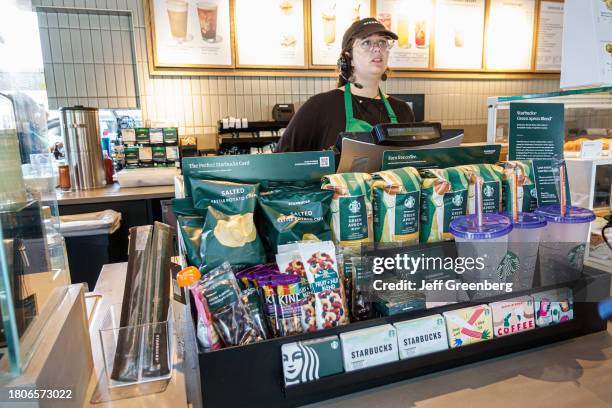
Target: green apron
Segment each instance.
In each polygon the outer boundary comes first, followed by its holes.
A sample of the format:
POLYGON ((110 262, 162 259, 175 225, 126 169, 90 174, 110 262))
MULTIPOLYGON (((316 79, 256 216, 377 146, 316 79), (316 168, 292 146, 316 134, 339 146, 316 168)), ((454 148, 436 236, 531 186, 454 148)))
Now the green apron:
MULTIPOLYGON (((344 91, 344 97, 346 121, 346 125, 345 132, 370 132, 374 127, 367 122, 359 119, 356 119, 353 115, 352 96, 349 83, 346 83, 344 91)), ((382 100, 391 123, 398 123, 397 118, 387 99, 379 89, 379 93, 382 100)))

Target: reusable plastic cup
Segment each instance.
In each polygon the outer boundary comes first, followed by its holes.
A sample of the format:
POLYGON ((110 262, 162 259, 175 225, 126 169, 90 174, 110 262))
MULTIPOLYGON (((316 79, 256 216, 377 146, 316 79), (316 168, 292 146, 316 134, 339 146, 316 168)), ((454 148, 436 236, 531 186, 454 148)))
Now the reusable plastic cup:
POLYGON ((519 261, 518 270, 512 274, 513 290, 522 290, 532 288, 541 236, 547 224, 546 220, 542 217, 531 213, 518 213, 518 221, 512 221, 513 225, 513 229, 509 235, 509 241, 508 248, 509 252, 517 256, 519 261))
POLYGON ((542 233, 539 252, 540 268, 540 284, 544 286, 576 280, 581 276, 583 267, 585 249, 589 238, 590 223, 596 218, 594 213, 590 210, 582 207, 566 206, 566 216, 561 216, 559 204, 541 207, 536 209, 535 214, 541 216, 547 221, 547 225, 542 233))
MULTIPOLYGON (((509 234, 513 228, 512 223, 509 218, 503 215, 487 213, 482 215, 482 224, 478 225, 477 214, 459 217, 451 222, 449 228, 455 239, 459 257, 481 261, 471 269, 466 268, 462 275, 464 282, 473 283, 488 281, 490 283, 505 283, 507 277, 499 271, 508 251, 508 242, 509 234)), ((483 290, 467 291, 471 299, 493 296, 500 293, 498 290, 483 290)))

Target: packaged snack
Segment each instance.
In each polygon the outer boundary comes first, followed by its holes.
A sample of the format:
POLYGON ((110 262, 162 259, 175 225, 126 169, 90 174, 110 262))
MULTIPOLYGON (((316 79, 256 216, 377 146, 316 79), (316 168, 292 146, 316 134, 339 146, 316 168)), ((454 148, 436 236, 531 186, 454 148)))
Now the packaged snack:
POLYGON ((490 164, 475 164, 471 165, 457 166, 456 168, 464 173, 469 183, 468 191, 467 214, 476 214, 475 203, 475 189, 476 177, 479 176, 483 178, 482 197, 482 208, 484 213, 497 213, 501 211, 502 195, 502 181, 501 183, 503 169, 499 166, 490 164))
POLYGON ((335 248, 332 242, 328 242, 315 243, 300 245, 300 253, 301 257, 304 262, 306 275, 311 288, 315 296, 316 323, 319 330, 346 324, 349 322, 346 304, 346 300, 340 279, 335 254, 335 248))
POLYGON ((137 147, 126 147, 124 150, 125 157, 126 163, 126 167, 131 168, 138 167, 139 161, 139 148, 137 147))
POLYGON ((150 128, 149 131, 149 135, 150 143, 153 144, 161 144, 164 142, 162 129, 160 128, 150 128))
POLYGON ((149 128, 135 128, 135 132, 136 142, 140 144, 149 144, 149 128))
POLYGON ((353 257, 349 257, 350 261, 348 267, 345 263, 345 274, 350 270, 350 279, 344 279, 351 281, 350 290, 346 291, 347 295, 351 300, 350 305, 351 311, 351 315, 355 321, 366 320, 372 318, 374 314, 372 286, 373 276, 371 269, 365 267, 362 257, 353 257))
POLYGON ((300 297, 301 319, 302 328, 304 332, 312 332, 317 331, 315 301, 315 296, 309 283, 306 275, 304 265, 299 252, 285 252, 276 255, 277 264, 282 273, 294 275, 300 277, 300 297))
POLYGON ((521 161, 509 161, 498 163, 503 170, 502 177, 502 206, 505 212, 512 214, 512 204, 514 201, 514 195, 516 190, 518 206, 518 212, 533 212, 537 206, 537 194, 532 160, 523 160, 521 161), (515 189, 511 186, 514 172, 517 172, 517 185, 515 189))
POLYGON ((182 242, 189 265, 200 267, 202 263, 202 259, 200 253, 202 231, 204 224, 204 218, 200 216, 182 216, 177 216, 177 221, 182 237, 182 242))
POLYGON ((162 129, 163 133, 163 140, 165 144, 174 144, 178 142, 178 129, 174 127, 170 127, 168 128, 164 128, 162 129))
POLYGON ((466 214, 468 181, 463 173, 457 169, 451 168, 447 169, 427 169, 421 171, 422 180, 421 189, 421 209, 420 242, 436 242, 454 239, 449 230, 449 225, 451 221, 458 217, 466 214))
POLYGON ((166 148, 162 146, 163 147, 154 147, 152 148, 153 154, 153 162, 154 162, 156 166, 165 165, 166 161, 166 148))
POLYGON ((270 280, 275 287, 278 303, 280 313, 278 317, 280 331, 279 336, 286 336, 303 333, 302 316, 302 293, 300 287, 300 277, 296 275, 281 275, 270 280))
POLYGON ((270 335, 265 321, 265 315, 261 303, 261 298, 260 293, 257 288, 252 287, 242 291, 241 296, 243 301, 247 307, 253 318, 253 320, 260 333, 262 334, 263 339, 269 339, 270 335))
POLYGON ((448 349, 448 343, 445 323, 443 317, 439 314, 396 323, 394 325, 397 331, 397 335, 400 359, 406 359, 435 352, 448 349))
POLYGON ((279 274, 278 268, 276 264, 261 264, 241 270, 235 274, 237 280, 242 290, 252 287, 257 287, 253 281, 253 273, 272 274, 279 274))
POLYGON ((417 170, 411 166, 398 169, 383 171, 373 174, 372 187, 374 242, 404 242, 408 244, 416 244, 419 240, 419 225, 420 191, 421 178, 417 170))
POLYGON ((211 272, 201 280, 202 291, 210 310, 214 326, 226 346, 234 346, 254 343, 263 339, 263 335, 258 329, 247 307, 241 298, 241 293, 230 265, 226 262, 211 272))
POLYGON ((329 210, 333 192, 310 186, 301 188, 291 187, 284 187, 260 193, 258 200, 262 215, 262 236, 266 237, 267 243, 273 252, 277 252, 277 246, 288 243, 305 240, 315 240, 324 241, 331 240, 331 230, 329 224, 329 210))
POLYGON ((332 231, 335 243, 340 246, 359 246, 363 243, 372 242, 373 236, 372 211, 370 182, 372 177, 366 173, 345 173, 341 174, 334 174, 323 177, 321 189, 334 191, 331 206, 332 231))
POLYGON ((205 216, 206 213, 204 211, 203 213, 193 207, 193 204, 191 198, 172 198, 172 208, 174 215, 178 217, 179 215, 186 216, 205 216))
POLYGON ((537 327, 543 327, 559 323, 565 321, 573 319, 573 298, 571 289, 567 288, 560 288, 537 293, 532 295, 534 303, 535 315, 535 322, 537 327))
POLYGON ((194 286, 191 290, 198 316, 197 327, 197 338, 201 347, 206 351, 213 351, 221 348, 222 346, 221 342, 212 322, 211 316, 200 286, 194 286))
POLYGON ((190 179, 194 207, 198 210, 206 211, 210 205, 217 210, 227 215, 231 215, 251 213, 255 211, 259 186, 258 184, 245 184, 223 181, 190 179))
POLYGON ((528 296, 509 299, 503 301, 495 302, 490 304, 493 316, 493 326, 495 337, 500 337, 534 329, 535 328, 534 311, 534 307, 532 298, 528 296))
POLYGON ((341 332, 340 337, 342 348, 344 367, 347 372, 379 365, 399 360, 397 337, 395 328, 389 324, 364 329, 342 333, 341 332))
POLYGON ((338 336, 330 336, 322 338, 285 344, 281 346, 282 359, 284 376, 284 382, 285 386, 308 382, 343 372, 343 365, 342 354, 339 341, 338 336))
POLYGON ((446 323, 449 344, 451 348, 463 346, 491 339, 493 335, 492 319, 491 308, 487 305, 480 305, 466 308, 448 311, 443 313, 446 323))
MULTIPOLYGON (((416 310, 425 309, 425 294, 414 291, 391 290, 387 291, 377 291, 375 295, 376 298, 375 305, 376 310, 383 316, 390 316, 406 312, 412 310, 416 310)), ((390 279, 386 279, 385 281, 390 281, 390 279)))

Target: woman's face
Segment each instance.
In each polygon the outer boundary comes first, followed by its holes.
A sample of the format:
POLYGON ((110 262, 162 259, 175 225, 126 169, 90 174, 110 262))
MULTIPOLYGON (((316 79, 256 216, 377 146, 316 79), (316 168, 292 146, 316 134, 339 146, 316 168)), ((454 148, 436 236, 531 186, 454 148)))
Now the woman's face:
POLYGON ((352 54, 352 64, 354 71, 355 77, 370 77, 372 76, 381 77, 387 67, 389 52, 387 45, 389 43, 388 38, 375 34, 363 39, 358 39, 353 43, 352 54), (383 44, 382 48, 379 44, 383 44))

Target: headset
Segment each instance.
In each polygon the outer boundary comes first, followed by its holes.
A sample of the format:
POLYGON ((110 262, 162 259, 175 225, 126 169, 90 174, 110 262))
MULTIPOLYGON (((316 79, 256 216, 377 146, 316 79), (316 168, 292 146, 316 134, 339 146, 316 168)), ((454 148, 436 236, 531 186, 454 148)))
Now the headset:
MULTIPOLYGON (((340 57, 337 61, 337 67, 339 71, 340 75, 346 82, 351 83, 358 89, 362 89, 363 85, 355 81, 351 75, 348 79, 344 73, 349 71, 349 65, 347 60, 344 55, 346 54, 350 55, 348 51, 343 50, 340 57)), ((384 72, 381 78, 382 82, 387 80, 387 74, 384 72)))

